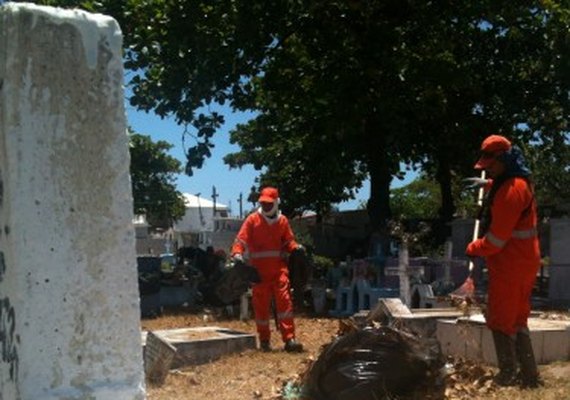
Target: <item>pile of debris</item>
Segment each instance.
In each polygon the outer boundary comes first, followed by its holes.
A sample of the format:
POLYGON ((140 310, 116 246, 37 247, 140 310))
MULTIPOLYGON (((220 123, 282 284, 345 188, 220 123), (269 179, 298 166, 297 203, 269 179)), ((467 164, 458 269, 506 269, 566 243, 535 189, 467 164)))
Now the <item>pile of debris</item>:
POLYGON ((350 318, 346 320, 341 320, 337 337, 330 343, 322 347, 320 355, 295 382, 290 382, 283 388, 282 399, 341 400, 369 400, 413 397, 421 394, 421 398, 427 399, 436 397, 430 397, 429 393, 441 392, 444 388, 441 371, 445 363, 439 344, 436 339, 419 337, 404 330, 374 322, 370 323, 360 320, 350 318))
MULTIPOLYGON (((339 330, 335 339, 330 343, 322 347, 320 354, 294 382, 286 382, 281 393, 281 399, 328 400, 427 399, 469 398, 469 396, 486 396, 500 389, 493 382, 493 368, 460 358, 444 357, 440 344, 430 330, 415 329, 416 325, 403 323, 387 316, 386 307, 398 306, 397 302, 388 302, 365 316, 356 315, 340 322, 339 330)), ((398 314, 393 308, 391 312, 398 314)))
POLYGON ((439 372, 444 363, 437 341, 430 339, 420 339, 403 331, 388 326, 368 326, 342 335, 323 349, 321 354, 304 377, 303 392, 307 397, 316 400, 360 400, 408 396, 420 392, 425 393, 428 388, 443 387, 439 372))

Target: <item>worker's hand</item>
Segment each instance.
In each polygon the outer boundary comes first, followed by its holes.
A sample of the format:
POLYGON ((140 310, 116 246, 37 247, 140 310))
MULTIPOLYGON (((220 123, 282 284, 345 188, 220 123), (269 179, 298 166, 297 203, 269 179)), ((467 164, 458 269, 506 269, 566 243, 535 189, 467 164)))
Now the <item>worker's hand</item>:
POLYGON ((477 241, 472 241, 474 242, 469 243, 466 249, 465 254, 470 258, 474 258, 477 256, 474 254, 475 248, 475 242, 477 241))
POLYGON ((465 185, 465 189, 468 190, 478 189, 487 185, 488 181, 488 180, 483 178, 477 177, 469 177, 471 178, 467 178, 463 179, 464 185, 465 185))
POLYGON ((244 261, 242 253, 234 253, 231 258, 234 263, 243 263, 244 261))
POLYGON ((299 244, 291 253, 292 256, 306 256, 306 251, 305 247, 299 244))

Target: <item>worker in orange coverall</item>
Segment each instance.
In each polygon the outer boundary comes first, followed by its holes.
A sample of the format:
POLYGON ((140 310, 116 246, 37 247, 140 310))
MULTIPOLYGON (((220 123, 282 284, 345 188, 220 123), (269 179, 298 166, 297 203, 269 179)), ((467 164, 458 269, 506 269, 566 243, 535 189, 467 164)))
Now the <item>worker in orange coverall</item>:
POLYGON ((259 200, 260 206, 258 210, 247 217, 241 227, 232 248, 232 259, 242 261, 245 257, 257 270, 262 281, 254 285, 252 289, 252 302, 261 351, 270 351, 270 317, 271 301, 274 297, 279 329, 281 333, 285 351, 290 352, 299 352, 303 350, 302 345, 295 340, 295 329, 293 315, 293 306, 290 291, 290 285, 287 265, 285 257, 293 251, 303 251, 302 247, 296 242, 287 218, 279 210, 279 194, 277 189, 272 187, 265 187, 260 194, 259 200))
POLYGON ((465 251, 468 256, 485 258, 489 274, 488 305, 486 316, 486 324, 492 332, 500 371, 495 378, 496 383, 503 386, 516 385, 519 376, 522 387, 537 387, 540 383, 527 322, 530 312, 530 298, 540 264, 540 253, 537 232, 537 219, 536 202, 530 177, 530 173, 520 149, 503 136, 491 135, 482 142, 481 155, 474 169, 484 169, 490 179, 470 178, 476 185, 484 185, 487 192, 481 215, 482 237, 470 243, 465 251), (517 376, 517 359, 520 365, 520 375, 517 376))

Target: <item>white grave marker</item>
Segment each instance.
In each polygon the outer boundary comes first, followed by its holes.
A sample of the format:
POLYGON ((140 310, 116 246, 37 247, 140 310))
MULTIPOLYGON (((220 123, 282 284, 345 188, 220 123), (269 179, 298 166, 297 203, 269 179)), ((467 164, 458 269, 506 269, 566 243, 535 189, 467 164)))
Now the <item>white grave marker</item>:
POLYGON ((128 141, 123 101, 122 36, 116 21, 105 16, 20 3, 8 3, 0 7, 0 376, 0 400, 100 399, 105 400, 144 399, 144 377, 140 333, 140 323, 129 165, 128 141))

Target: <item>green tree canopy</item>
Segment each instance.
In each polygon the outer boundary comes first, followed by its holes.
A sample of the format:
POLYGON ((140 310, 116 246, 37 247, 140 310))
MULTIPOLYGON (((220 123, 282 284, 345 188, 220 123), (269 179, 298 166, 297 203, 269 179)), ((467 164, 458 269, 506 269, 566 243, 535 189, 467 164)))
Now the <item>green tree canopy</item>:
POLYGON ((215 111, 203 112, 211 103, 230 104, 235 110, 255 110, 259 117, 235 130, 231 139, 243 149, 225 160, 232 166, 251 164, 263 171, 259 182, 279 185, 290 208, 311 207, 324 212, 328 203, 348 198, 367 175, 372 181, 368 209, 374 230, 381 228, 390 215, 390 182, 400 174, 400 161, 420 166, 441 185, 440 218, 448 221, 454 214, 453 179, 472 174, 472 165, 480 142, 487 134, 501 132, 524 144, 536 141, 553 152, 554 159, 562 159, 555 143, 567 145, 570 74, 570 11, 565 1, 543 0, 516 2, 509 0, 488 0, 465 2, 371 0, 282 1, 240 0, 214 2, 173 0, 106 0, 94 1, 48 0, 43 3, 79 6, 113 15, 121 25, 125 40, 125 67, 131 71, 132 106, 164 116, 173 116, 194 133, 195 144, 188 148, 186 170, 188 174, 210 155, 212 136, 224 121, 215 111))
POLYGON ((554 216, 563 214, 568 215, 570 212, 570 137, 556 137, 551 141, 544 143, 537 143, 524 149, 533 173, 533 180, 535 184, 535 192, 538 200, 539 208, 548 209, 554 216))
POLYGON ((394 216, 401 218, 428 219, 434 219, 438 217, 438 210, 441 204, 439 185, 434 181, 424 177, 420 177, 409 184, 400 188, 391 190, 391 205, 394 216))
POLYGON ((165 227, 171 226, 173 222, 181 218, 185 212, 185 206, 181 193, 176 190, 175 181, 175 174, 182 172, 181 163, 173 157, 168 155, 167 151, 173 146, 164 141, 153 142, 149 136, 131 133, 130 138, 131 177, 135 214, 146 214, 148 221, 152 226, 165 227))

